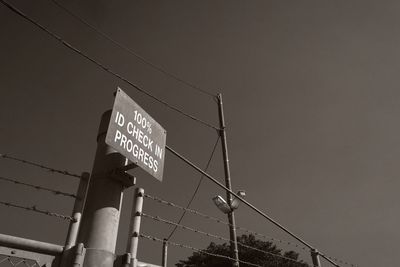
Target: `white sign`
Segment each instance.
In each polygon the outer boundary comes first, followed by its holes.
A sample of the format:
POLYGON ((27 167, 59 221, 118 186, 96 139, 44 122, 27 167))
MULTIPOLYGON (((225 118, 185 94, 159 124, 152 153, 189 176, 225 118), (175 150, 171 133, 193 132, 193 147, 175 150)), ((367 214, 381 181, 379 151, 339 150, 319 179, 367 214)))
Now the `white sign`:
POLYGON ((166 132, 164 128, 159 124, 125 93, 119 88, 118 88, 105 141, 108 145, 112 147, 131 161, 149 173, 157 179, 162 181, 165 154, 166 132))

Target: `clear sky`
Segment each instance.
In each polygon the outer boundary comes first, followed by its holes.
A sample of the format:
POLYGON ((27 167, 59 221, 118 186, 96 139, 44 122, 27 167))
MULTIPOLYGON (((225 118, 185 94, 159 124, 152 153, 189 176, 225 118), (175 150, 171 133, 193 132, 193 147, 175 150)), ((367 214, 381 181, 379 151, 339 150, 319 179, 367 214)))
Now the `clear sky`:
MULTIPOLYGON (((246 190, 248 200, 326 254, 364 267, 397 266, 396 248, 400 242, 398 203, 400 145, 398 71, 400 64, 400 22, 398 1, 138 1, 59 1, 120 42, 152 62, 212 93, 222 92, 224 100, 233 188, 246 190)), ((0 152, 75 172, 90 171, 94 157, 98 124, 101 114, 112 107, 114 92, 118 85, 168 130, 166 143, 201 166, 205 166, 217 136, 215 132, 166 108, 64 47, 44 33, 0 5, 0 91, 0 152)), ((11 1, 19 8, 78 48, 153 94, 203 120, 218 125, 217 106, 213 99, 163 75, 92 31, 59 8, 49 0, 34 1, 11 1)), ((185 206, 198 182, 199 175, 167 152, 162 184, 144 172, 137 172, 138 184, 148 193, 185 206)), ((0 228, 2 233, 63 244, 68 223, 23 211, 0 207, 0 228)), ((40 207, 66 214, 71 212, 73 202, 64 198, 30 190, 1 182, 0 200, 40 207)), ((0 175, 72 192, 76 189, 78 181, 5 160, 0 160, 0 175)), ((238 225, 270 236, 294 241, 246 207, 241 206, 236 213, 238 225)), ((225 218, 212 204, 211 197, 224 192, 204 179, 192 208, 214 216, 225 218)), ((182 224, 228 237, 228 228, 188 215, 182 224)), ((125 248, 132 189, 126 191, 117 252, 122 253, 125 248)), ((161 245, 144 240, 140 244, 139 257, 147 262, 160 263, 161 245)), ((212 240, 177 230, 171 241, 203 248, 212 240)), ((146 201, 143 208, 150 214, 177 220, 181 212, 146 201)), ((144 219, 142 231, 163 239, 172 229, 144 219)), ((222 157, 218 149, 209 172, 223 180, 222 157)), ((170 265, 192 253, 181 248, 170 248, 170 265)), ((302 259, 309 261, 309 255, 302 253, 302 259)))

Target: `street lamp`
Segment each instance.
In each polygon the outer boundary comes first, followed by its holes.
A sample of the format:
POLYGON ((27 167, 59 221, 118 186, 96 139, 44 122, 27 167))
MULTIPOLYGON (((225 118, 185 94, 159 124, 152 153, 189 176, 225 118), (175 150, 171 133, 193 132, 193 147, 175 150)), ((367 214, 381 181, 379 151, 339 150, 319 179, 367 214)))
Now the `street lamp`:
MULTIPOLYGON (((213 196, 212 200, 219 210, 226 214, 227 214, 237 209, 239 205, 240 201, 240 200, 236 198, 232 199, 231 205, 229 207, 229 205, 224 198, 218 195, 214 197, 213 196)), ((245 197, 246 193, 244 192, 246 191, 240 190, 236 193, 241 197, 245 197)))
MULTIPOLYGON (((213 196, 212 200, 219 210, 228 215, 229 223, 230 234, 231 246, 231 251, 233 255, 235 258, 235 262, 233 263, 233 267, 239 267, 239 261, 237 245, 236 233, 234 217, 233 216, 233 211, 237 209, 239 205, 240 201, 238 198, 234 198, 227 202, 224 198, 218 195, 214 197, 213 196), (230 201, 230 205, 228 204, 230 201)), ((244 190, 240 190, 236 193, 242 198, 246 195, 244 190)), ((230 197, 227 193, 228 198, 231 198, 231 194, 230 197)))

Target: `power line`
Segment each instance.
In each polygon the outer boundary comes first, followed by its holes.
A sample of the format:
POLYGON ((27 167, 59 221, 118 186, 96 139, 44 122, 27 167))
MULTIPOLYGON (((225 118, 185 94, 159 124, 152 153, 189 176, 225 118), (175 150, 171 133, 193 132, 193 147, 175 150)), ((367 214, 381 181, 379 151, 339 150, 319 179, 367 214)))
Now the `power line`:
POLYGON ((78 175, 65 170, 61 170, 57 169, 41 164, 15 157, 16 156, 11 156, 7 154, 0 154, 0 158, 2 158, 12 160, 20 163, 29 165, 33 166, 50 171, 50 172, 57 173, 67 176, 69 176, 77 178, 82 178, 81 175, 78 175))
POLYGON ((181 78, 175 75, 163 68, 151 62, 147 59, 140 55, 135 51, 129 48, 123 44, 117 41, 96 27, 92 24, 67 8, 59 2, 55 0, 51 1, 68 14, 87 26, 97 33, 105 38, 120 48, 124 50, 138 59, 147 65, 153 68, 167 76, 195 90, 211 97, 215 97, 215 95, 181 78))
POLYGON ((45 187, 40 186, 26 183, 18 181, 13 179, 0 176, 0 180, 1 180, 12 183, 29 187, 39 190, 50 192, 56 195, 61 195, 74 198, 77 198, 77 196, 73 194, 67 193, 60 191, 52 189, 45 187))
POLYGON ((117 73, 112 70, 103 64, 99 62, 69 43, 56 34, 51 31, 36 21, 29 17, 24 13, 6 1, 0 0, 1 3, 15 13, 29 22, 33 24, 52 37, 61 43, 66 47, 76 53, 85 58, 96 65, 101 68, 108 73, 132 86, 134 88, 145 95, 162 104, 170 109, 203 125, 213 129, 219 131, 219 128, 209 123, 195 117, 189 114, 159 98, 150 93, 141 87, 135 84, 128 79, 117 73))
MULTIPOLYGON (((195 189, 191 198, 186 206, 186 208, 183 212, 180 218, 177 223, 178 224, 180 224, 184 217, 188 208, 189 208, 195 197, 197 193, 204 178, 204 175, 202 175, 195 189)), ((216 141, 212 151, 209 159, 206 165, 205 171, 207 171, 211 162, 217 147, 220 138, 219 134, 218 137, 216 141)), ((174 228, 166 239, 167 240, 169 240, 177 229, 177 226, 174 227, 174 228)))
POLYGON ((16 204, 13 203, 0 201, 0 204, 5 206, 10 207, 27 210, 53 217, 55 217, 70 221, 75 221, 75 219, 70 216, 67 216, 53 212, 37 208, 35 205, 30 207, 26 206, 23 206, 16 204))

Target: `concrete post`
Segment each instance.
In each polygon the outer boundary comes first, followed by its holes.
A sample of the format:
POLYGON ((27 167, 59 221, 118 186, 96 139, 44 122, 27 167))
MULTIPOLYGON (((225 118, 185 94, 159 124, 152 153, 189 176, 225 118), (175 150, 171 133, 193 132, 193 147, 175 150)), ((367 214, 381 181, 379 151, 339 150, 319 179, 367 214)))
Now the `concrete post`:
POLYGON ((137 257, 137 253, 139 236, 140 232, 141 216, 143 206, 144 190, 145 189, 140 188, 136 188, 135 191, 134 196, 134 200, 132 209, 131 222, 129 230, 129 233, 130 239, 128 239, 128 253, 130 253, 132 260, 131 262, 133 267, 136 267, 138 262, 137 257))
POLYGON ((105 138, 111 114, 111 109, 103 114, 101 120, 97 137, 97 148, 85 206, 78 238, 78 243, 83 243, 86 249, 86 253, 84 263, 84 267, 112 267, 114 262, 117 236, 124 187, 121 182, 116 180, 111 177, 111 171, 124 166, 126 161, 124 157, 109 146, 105 144, 105 138))

